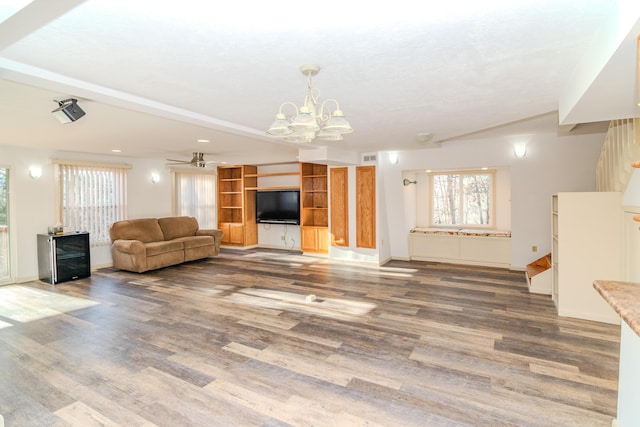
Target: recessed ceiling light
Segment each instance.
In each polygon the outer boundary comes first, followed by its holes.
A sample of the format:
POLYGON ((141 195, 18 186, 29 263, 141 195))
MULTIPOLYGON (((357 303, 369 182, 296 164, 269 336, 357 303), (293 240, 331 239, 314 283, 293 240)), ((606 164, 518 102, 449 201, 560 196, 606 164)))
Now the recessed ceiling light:
POLYGON ((111 151, 114 153, 120 153, 123 151, 120 149, 112 149, 111 151))
POLYGON ((421 132, 416 135, 416 140, 420 143, 425 143, 430 142, 433 138, 433 134, 428 132, 421 132))
POLYGON ((207 143, 212 142, 208 139, 197 139, 196 142, 201 143, 207 143))

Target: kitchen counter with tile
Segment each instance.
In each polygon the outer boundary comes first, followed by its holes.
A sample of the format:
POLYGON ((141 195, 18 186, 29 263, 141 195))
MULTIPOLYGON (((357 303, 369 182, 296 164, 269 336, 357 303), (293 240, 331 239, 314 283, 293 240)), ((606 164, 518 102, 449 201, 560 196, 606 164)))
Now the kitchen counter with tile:
POLYGON ((632 427, 637 426, 640 419, 640 405, 638 405, 638 397, 640 393, 640 350, 640 283, 598 280, 594 282, 593 286, 606 302, 614 309, 621 319, 620 356, 618 390, 617 418, 612 425, 619 427, 632 427))
POLYGON ((640 337, 640 283, 630 282, 614 281, 596 280, 593 285, 596 290, 603 298, 616 312, 627 325, 640 337))

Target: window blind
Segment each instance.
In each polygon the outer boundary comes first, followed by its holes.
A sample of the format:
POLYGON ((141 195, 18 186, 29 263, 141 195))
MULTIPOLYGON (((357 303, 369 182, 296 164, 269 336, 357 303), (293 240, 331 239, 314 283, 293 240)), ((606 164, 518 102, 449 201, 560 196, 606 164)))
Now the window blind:
POLYGON ((56 174, 56 189, 58 206, 57 210, 57 222, 61 223, 66 229, 77 231, 88 231, 90 235, 91 246, 110 245, 110 240, 108 230, 112 223, 126 218, 127 204, 127 196, 126 192, 127 184, 127 167, 102 165, 83 165, 76 162, 69 164, 59 162, 55 164, 56 174))
POLYGON ((198 221, 199 227, 203 229, 213 229, 217 228, 216 203, 216 175, 209 173, 199 173, 174 171, 174 205, 173 214, 179 216, 190 216, 195 217, 198 221))

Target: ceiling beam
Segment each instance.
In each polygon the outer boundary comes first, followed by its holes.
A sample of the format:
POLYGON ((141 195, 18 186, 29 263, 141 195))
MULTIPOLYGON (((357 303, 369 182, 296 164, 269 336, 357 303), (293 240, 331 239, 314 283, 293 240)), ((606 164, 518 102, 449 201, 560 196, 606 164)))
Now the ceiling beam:
POLYGON ((87 0, 33 0, 33 1, 0 24, 0 51, 5 49, 25 37, 39 29, 50 22, 65 14, 87 0))

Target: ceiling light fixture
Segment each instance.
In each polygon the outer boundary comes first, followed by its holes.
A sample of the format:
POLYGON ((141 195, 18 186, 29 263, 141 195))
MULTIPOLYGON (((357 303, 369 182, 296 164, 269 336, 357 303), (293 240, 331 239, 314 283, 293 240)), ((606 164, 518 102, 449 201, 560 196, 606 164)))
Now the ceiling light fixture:
POLYGON ((353 131, 339 106, 338 102, 334 99, 325 100, 318 108, 318 93, 312 88, 312 77, 318 74, 320 67, 312 64, 300 65, 300 70, 307 78, 307 92, 303 105, 299 108, 292 102, 282 102, 275 120, 266 132, 269 136, 282 139, 289 142, 300 143, 306 143, 317 139, 329 141, 339 141, 343 139, 342 135, 353 131), (295 116, 286 116, 283 112, 284 105, 292 105, 295 110, 295 116), (335 109, 331 112, 327 106, 331 102, 335 104, 335 109))
POLYGON ((61 101, 53 100, 58 103, 59 107, 52 111, 52 114, 63 124, 73 122, 84 116, 85 112, 77 105, 77 99, 70 98, 61 101))

